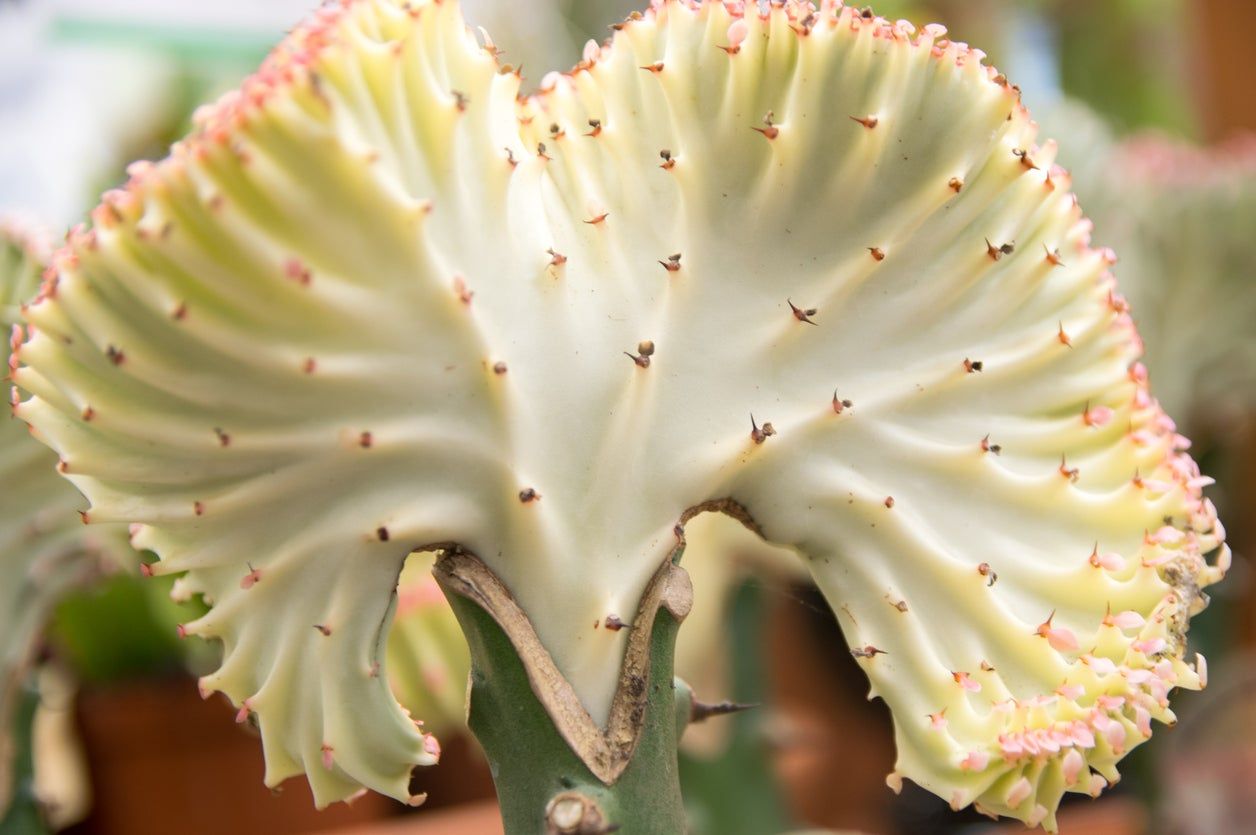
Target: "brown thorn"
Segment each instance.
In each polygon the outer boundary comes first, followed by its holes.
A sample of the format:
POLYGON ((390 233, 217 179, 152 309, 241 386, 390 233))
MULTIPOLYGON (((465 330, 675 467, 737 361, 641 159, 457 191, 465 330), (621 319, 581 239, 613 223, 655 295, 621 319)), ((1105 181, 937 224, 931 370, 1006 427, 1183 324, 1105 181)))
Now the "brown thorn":
POLYGON ((851 650, 851 655, 857 659, 872 658, 879 654, 889 654, 886 652, 870 644, 863 647, 858 647, 851 650))
POLYGON ((818 311, 816 308, 808 308, 806 309, 800 308, 792 303, 792 300, 786 299, 794 317, 799 321, 808 324, 816 325, 818 324, 809 317, 816 315, 818 311))
POLYGON ((752 430, 750 434, 751 439, 757 444, 763 444, 767 438, 776 434, 776 431, 771 422, 765 422, 761 428, 756 423, 752 413, 751 415, 752 430))
POLYGON ((462 303, 469 305, 474 297, 474 291, 469 290, 466 284, 465 279, 461 276, 456 276, 453 280, 453 287, 455 294, 462 303))
POLYGON ((1012 153, 1020 160, 1022 166, 1028 170, 1037 170, 1038 166, 1033 161, 1028 151, 1024 149, 1014 149, 1012 153))
POLYGON ((707 703, 694 699, 691 704, 689 720, 690 724, 696 724, 714 717, 729 715, 759 707, 759 703, 741 703, 726 701, 715 703, 707 703))

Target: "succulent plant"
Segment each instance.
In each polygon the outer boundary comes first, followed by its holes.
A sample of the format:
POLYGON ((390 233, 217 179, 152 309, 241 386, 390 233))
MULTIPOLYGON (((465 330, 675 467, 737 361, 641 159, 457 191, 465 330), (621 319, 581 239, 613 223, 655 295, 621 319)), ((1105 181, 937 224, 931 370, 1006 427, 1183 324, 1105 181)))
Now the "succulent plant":
POLYGON ((397 603, 392 624, 388 632, 385 657, 392 692, 410 715, 422 718, 425 730, 436 735, 461 728, 465 723, 466 685, 470 664, 467 646, 455 617, 431 573, 433 554, 416 555, 407 560, 398 581, 397 603))
MULTIPOLYGON (((0 426, 0 562, 6 581, 0 584, 0 818, 10 799, 15 738, 13 726, 22 688, 35 661, 41 630, 54 605, 69 589, 117 565, 117 557, 126 550, 125 533, 115 527, 83 528, 78 513, 85 505, 81 495, 57 475, 57 456, 30 438, 28 427, 19 420, 6 420, 0 426)), ((0 320, 8 331, 18 324, 20 305, 35 297, 50 248, 47 235, 34 225, 10 217, 0 219, 0 320)), ((14 368, 8 339, 1 349, 8 369, 14 368)))
POLYGON ((1168 691, 1203 686, 1204 661, 1186 661, 1186 625, 1229 562, 1220 526, 1182 439, 1148 391, 1132 321, 1059 169, 1008 81, 937 25, 918 29, 833 3, 657 2, 530 97, 465 25, 454 0, 349 0, 323 8, 291 34, 243 88, 200 113, 195 131, 158 164, 140 164, 69 239, 18 335, 15 412, 62 456, 64 472, 92 501, 84 521, 131 522, 135 541, 214 607, 185 631, 223 641, 224 664, 201 684, 224 692, 261 727, 269 785, 304 771, 321 805, 369 788, 406 800, 411 767, 435 761, 439 746, 391 696, 382 645, 406 554, 439 550, 435 571, 472 646, 471 723, 493 762, 509 831, 679 831, 670 643, 692 600, 678 560, 687 520, 720 510, 805 558, 873 686, 894 712, 899 757, 890 785, 908 777, 952 802, 1050 827, 1063 792, 1095 793, 1117 776, 1116 762, 1171 716, 1168 691))
POLYGON ((1088 184, 1096 195, 1095 228, 1119 245, 1126 290, 1134 317, 1148 346, 1145 360, 1160 400, 1193 431, 1205 432, 1223 441, 1256 412, 1256 349, 1251 324, 1256 318, 1256 250, 1250 232, 1250 220, 1256 212, 1256 136, 1239 136, 1211 149, 1152 135, 1143 135, 1118 143, 1101 156, 1106 162, 1088 184))

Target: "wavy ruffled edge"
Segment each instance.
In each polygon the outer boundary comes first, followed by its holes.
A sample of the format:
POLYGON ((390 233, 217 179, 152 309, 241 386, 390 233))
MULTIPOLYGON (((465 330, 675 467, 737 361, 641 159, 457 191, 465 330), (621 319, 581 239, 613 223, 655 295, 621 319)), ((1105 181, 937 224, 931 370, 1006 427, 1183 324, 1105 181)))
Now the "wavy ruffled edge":
MULTIPOLYGON (((1121 754, 1147 736, 1151 717, 1172 722, 1165 695, 1174 687, 1200 687, 1206 682, 1206 667, 1201 656, 1194 671, 1184 661, 1186 620, 1207 601, 1200 589, 1220 579, 1231 561, 1212 503, 1203 497, 1198 469, 1185 451, 1189 445, 1148 393, 1145 370, 1136 362, 1130 370, 1145 408, 1152 410, 1154 430, 1143 430, 1142 444, 1166 444, 1164 467, 1136 481, 1154 491, 1166 479, 1189 485, 1190 525, 1186 532, 1168 526, 1148 536, 1148 547, 1175 549, 1173 556, 1150 556, 1172 589, 1157 606, 1138 641, 1142 646, 1118 665, 1093 656, 1084 661, 1101 679, 1115 674, 1129 686, 1121 701, 1084 707, 1067 691, 1008 706, 1012 726, 1021 728, 1000 736, 989 751, 973 751, 956 767, 963 772, 982 770, 993 761, 1019 767, 1021 776, 1006 787, 1003 779, 981 792, 958 790, 949 798, 956 809, 968 804, 1051 827, 1054 814, 1041 803, 1023 770, 1041 765, 1044 751, 1065 777, 1080 775, 1091 751, 1105 739, 1117 759, 1114 727, 1121 729, 1121 754), (1029 729, 1042 710, 1057 703, 1078 714, 1065 726, 1029 729), (1212 566, 1202 556, 1217 548, 1221 549, 1212 566)), ((197 112, 194 135, 175 146, 169 159, 131 165, 127 185, 107 193, 91 215, 94 225, 104 228, 140 218, 146 188, 161 188, 160 178, 147 176, 157 166, 179 166, 186 159, 232 143, 232 133, 273 96, 294 86, 317 86, 310 67, 336 40, 336 29, 347 13, 362 0, 343 0, 319 9, 281 44, 240 88, 197 112)), ((934 23, 918 29, 907 21, 893 21, 827 0, 819 8, 794 0, 762 9, 753 3, 712 0, 652 0, 650 8, 613 27, 618 30, 646 17, 659 16, 669 4, 700 12, 707 5, 721 5, 731 14, 726 51, 734 55, 745 36, 744 18, 753 13, 764 19, 783 12, 797 37, 807 37, 816 25, 847 26, 856 31, 869 27, 874 37, 929 48, 933 57, 961 67, 977 64, 991 81, 1010 90, 1017 89, 996 69, 982 64, 985 52, 946 38, 946 28, 934 23)), ((59 268, 73 265, 75 248, 95 248, 95 231, 79 226, 70 233, 68 245, 55 254, 39 298, 55 297, 59 268)), ((548 73, 529 100, 538 102, 582 71, 592 70, 611 46, 591 43, 572 71, 548 73)), ((1090 774, 1085 790, 1093 793, 1110 781, 1097 765, 1098 774, 1090 774)), ((1067 186, 1069 177, 1062 167, 1051 165, 1047 180, 1067 186)), ((913 774, 911 769, 899 769, 887 779, 892 787, 913 774)), ((1125 315, 1124 300, 1112 288, 1108 303, 1125 315)), ((432 3, 415 2, 408 12, 417 16, 432 3)), ((1041 149, 1026 149, 1024 160, 1030 166, 1041 149)), ((482 47, 497 60, 491 40, 482 47)), ((932 782, 927 775, 916 774, 923 786, 932 782)), ((1083 791, 1079 784, 1066 790, 1083 791)))

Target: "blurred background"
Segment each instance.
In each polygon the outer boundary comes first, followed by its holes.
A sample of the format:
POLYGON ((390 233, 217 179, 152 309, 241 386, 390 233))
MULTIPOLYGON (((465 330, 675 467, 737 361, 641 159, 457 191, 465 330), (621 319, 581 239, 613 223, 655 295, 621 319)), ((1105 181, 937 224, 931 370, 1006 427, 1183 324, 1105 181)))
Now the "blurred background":
MULTIPOLYGON (((1256 137, 1255 1, 1235 0, 881 0, 873 9, 886 17, 945 23, 954 39, 981 46, 1023 93, 1045 136, 1061 139, 1061 159, 1094 226, 1094 239, 1122 256, 1116 272, 1146 342, 1153 390, 1192 440, 1236 553, 1234 568, 1191 633, 1210 661, 1213 684, 1205 694, 1178 693, 1179 726, 1162 730, 1125 762, 1122 782, 1101 800, 1069 803, 1061 814, 1062 833, 1256 834, 1256 582, 1248 556, 1256 552, 1256 137)), ((38 793, 54 826, 79 835, 170 833, 497 833, 490 779, 473 743, 458 738, 466 662, 460 640, 417 558, 402 579, 399 613, 388 651, 421 661, 411 679, 393 682, 400 698, 440 727, 446 758, 416 778, 431 800, 417 812, 376 797, 315 814, 303 780, 288 781, 280 794, 263 789, 260 745, 223 701, 199 699, 192 677, 213 667, 214 648, 175 638, 175 625, 190 616, 168 600, 168 586, 125 573, 97 577, 57 609, 42 647, 34 761, 38 793)), ((681 631, 706 698, 763 703, 688 741, 683 769, 694 834, 756 835, 813 828, 879 833, 992 833, 1018 830, 950 809, 921 790, 892 794, 882 782, 893 763, 892 734, 883 704, 865 700, 866 685, 819 594, 763 553, 763 548, 714 521, 689 538, 703 548, 689 565, 709 598, 702 621, 681 631)), ((0 214, 60 233, 83 218, 101 191, 122 182, 128 161, 159 157, 188 130, 193 109, 234 86, 314 3, 306 0, 0 0, 0 214)), ((546 71, 574 64, 582 47, 645 0, 462 0, 463 8, 535 85, 546 71)))

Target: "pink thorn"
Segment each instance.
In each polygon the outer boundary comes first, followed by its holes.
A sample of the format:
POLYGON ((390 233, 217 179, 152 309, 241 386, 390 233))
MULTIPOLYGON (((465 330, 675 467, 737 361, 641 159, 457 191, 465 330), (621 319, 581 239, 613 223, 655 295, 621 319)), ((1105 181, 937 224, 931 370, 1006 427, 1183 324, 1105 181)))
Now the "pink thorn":
POLYGON ((1014 783, 1008 791, 1006 798, 1006 805, 1010 808, 1015 808, 1028 799, 1032 792, 1032 786, 1028 779, 1022 776, 1019 780, 1014 783))
POLYGON ((1208 683, 1208 670, 1206 658, 1201 654, 1197 653, 1196 658, 1196 673, 1199 679, 1201 688, 1206 688, 1208 683))
POLYGON ((1151 541, 1157 544, 1168 544, 1170 545, 1179 543, 1185 538, 1185 534, 1181 531, 1171 526, 1163 526, 1151 537, 1151 541))
POLYGON ((250 700, 245 699, 242 703, 235 717, 235 723, 240 724, 246 722, 252 710, 250 700))
POLYGON ((1088 786, 1088 793, 1093 797, 1097 797, 1108 784, 1105 778, 1096 773, 1092 773, 1090 779, 1088 786))
POLYGON ((1078 700, 1084 693, 1084 687, 1079 684, 1062 684, 1057 688, 1055 692, 1064 698, 1074 701, 1078 700))
POLYGON ((1144 737, 1150 737, 1152 733, 1151 726, 1151 717, 1149 712, 1143 706, 1135 706, 1135 718, 1137 727, 1144 737))
POLYGON ((597 61, 600 57, 601 53, 601 49, 598 43, 594 39, 589 39, 584 46, 582 56, 584 61, 591 64, 597 61))
POLYGON ((1113 721, 1102 732, 1106 740, 1115 753, 1120 753, 1124 751, 1126 734, 1123 724, 1113 721))
POLYGON ((324 743, 321 747, 321 758, 324 769, 330 770, 333 768, 334 760, 333 756, 334 750, 330 744, 324 743))
POLYGON ((1081 660, 1091 668, 1097 675, 1110 675, 1116 672, 1117 669, 1115 663, 1106 657, 1097 657, 1089 654, 1082 656, 1081 660))
POLYGON ((1101 427, 1107 424, 1112 418, 1114 413, 1111 408, 1104 406, 1099 406, 1095 407, 1088 407, 1083 414, 1083 419, 1086 425, 1093 427, 1101 427))
POLYGON ((1148 656, 1154 655, 1160 652, 1165 648, 1166 644, 1165 640, 1159 637, 1135 641, 1132 646, 1137 651, 1148 656))
POLYGON ((945 717, 946 710, 945 707, 942 711, 929 715, 930 725, 933 730, 942 730, 946 728, 948 723, 945 717))
POLYGON ((146 578, 150 578, 154 576, 154 571, 152 565, 147 563, 140 563, 139 570, 141 575, 146 578))
POLYGON ((727 32, 727 36, 730 48, 738 49, 748 36, 748 23, 742 18, 733 21, 729 26, 727 32))
POLYGON ((1116 572, 1121 570, 1125 567, 1126 563, 1125 559, 1117 553, 1111 552, 1099 554, 1096 549, 1089 558, 1090 564, 1097 568, 1103 568, 1107 570, 1116 572))
POLYGON ((251 589, 261 578, 261 574, 260 569, 252 569, 240 582, 240 588, 246 590, 251 589))
POLYGON ((981 684, 973 680, 967 672, 953 672, 952 676, 955 682, 961 686, 966 691, 974 693, 980 692, 982 688, 981 684))
POLYGON ((989 762, 989 757, 988 753, 979 751, 973 751, 966 755, 959 765, 961 770, 970 771, 981 771, 985 769, 989 762))
POLYGON ((1059 652, 1071 652, 1078 650, 1078 642, 1074 633, 1069 629, 1062 627, 1052 627, 1052 621, 1055 613, 1054 612, 1041 624, 1037 627, 1036 634, 1047 639, 1050 646, 1059 652))
POLYGON ((435 735, 431 734, 425 734, 423 744, 425 752, 434 757, 439 759, 441 752, 441 747, 439 742, 435 735))
POLYGON ((1135 629, 1140 628, 1145 625, 1145 618, 1137 612, 1131 610, 1127 610, 1115 615, 1110 614, 1106 616, 1103 621, 1104 625, 1111 626, 1123 630, 1135 629))

